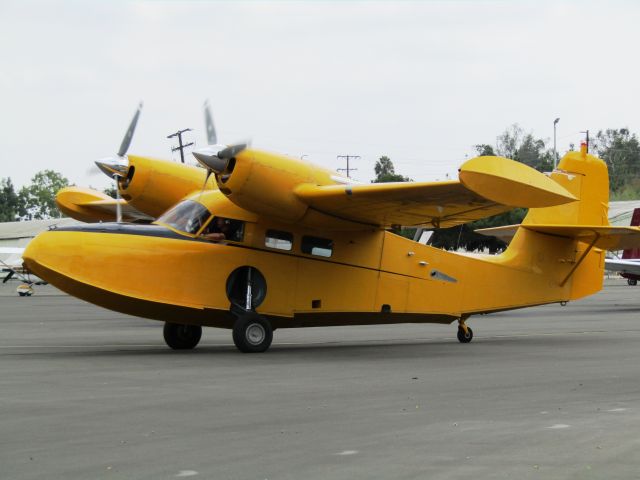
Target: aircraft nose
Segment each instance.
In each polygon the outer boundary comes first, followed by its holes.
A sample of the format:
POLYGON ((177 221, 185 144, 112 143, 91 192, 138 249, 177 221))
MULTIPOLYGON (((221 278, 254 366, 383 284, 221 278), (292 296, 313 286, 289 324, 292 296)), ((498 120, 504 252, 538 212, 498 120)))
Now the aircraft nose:
POLYGON ((46 280, 41 274, 41 266, 46 263, 47 254, 51 249, 51 237, 50 239, 51 232, 42 232, 30 241, 22 255, 23 262, 29 271, 36 273, 37 275, 46 280))

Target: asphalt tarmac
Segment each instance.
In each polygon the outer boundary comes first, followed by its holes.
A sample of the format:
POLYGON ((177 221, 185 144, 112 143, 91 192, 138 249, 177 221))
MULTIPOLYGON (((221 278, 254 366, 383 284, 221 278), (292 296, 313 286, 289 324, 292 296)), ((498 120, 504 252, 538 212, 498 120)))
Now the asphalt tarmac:
POLYGON ((640 289, 619 281, 609 282, 601 294, 565 306, 555 305, 476 317, 468 321, 476 336, 471 344, 458 344, 454 325, 410 325, 288 330, 276 330, 272 347, 266 354, 248 355, 237 352, 227 330, 205 329, 201 345, 192 352, 173 352, 164 345, 161 323, 116 314, 66 296, 49 286, 38 288, 33 298, 16 297, 14 282, 0 288, 0 479, 163 479, 184 478, 229 479, 530 479, 625 479, 640 478, 640 289))

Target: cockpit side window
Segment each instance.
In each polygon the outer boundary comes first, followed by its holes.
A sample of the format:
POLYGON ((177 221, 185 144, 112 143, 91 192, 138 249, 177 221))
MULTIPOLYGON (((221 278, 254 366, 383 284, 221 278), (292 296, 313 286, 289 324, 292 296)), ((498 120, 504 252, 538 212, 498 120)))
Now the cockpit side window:
POLYGON ((239 242, 243 241, 244 235, 244 222, 239 220, 230 219, 228 218, 215 216, 203 230, 201 235, 205 238, 211 240, 227 240, 239 242))
POLYGON ((196 234, 211 215, 208 209, 198 202, 188 200, 180 203, 157 219, 157 223, 163 223, 183 232, 190 234, 196 234))

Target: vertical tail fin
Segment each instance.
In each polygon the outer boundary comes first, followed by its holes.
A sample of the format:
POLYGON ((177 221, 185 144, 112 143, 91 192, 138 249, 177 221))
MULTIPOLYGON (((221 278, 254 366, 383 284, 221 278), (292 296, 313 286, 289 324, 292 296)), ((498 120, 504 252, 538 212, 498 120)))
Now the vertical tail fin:
POLYGON ((585 145, 580 152, 570 152, 563 157, 555 171, 551 174, 551 178, 564 187, 580 200, 571 204, 552 207, 531 209, 522 224, 592 225, 609 226, 608 217, 609 185, 606 163, 594 156, 587 154, 585 145))
MULTIPOLYGON (((602 287, 604 268, 604 252, 583 240, 561 235, 551 235, 530 230, 519 228, 507 251, 511 250, 516 262, 550 276, 564 289, 562 294, 566 300, 579 298, 599 291, 602 287)), ((608 208, 609 184, 606 164, 596 157, 588 154, 584 145, 579 152, 570 152, 564 156, 551 177, 576 197, 578 201, 559 206, 530 209, 521 225, 604 226, 608 226, 608 208)))

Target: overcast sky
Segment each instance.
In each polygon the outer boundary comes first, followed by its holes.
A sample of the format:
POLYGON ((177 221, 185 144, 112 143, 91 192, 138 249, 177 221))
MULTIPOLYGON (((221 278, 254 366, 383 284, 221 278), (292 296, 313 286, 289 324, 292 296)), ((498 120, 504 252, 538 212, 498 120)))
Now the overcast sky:
POLYGON ((559 116, 558 145, 561 153, 582 138, 580 131, 624 127, 639 132, 640 38, 640 2, 335 2, 71 2, 36 2, 0 0, 0 177, 11 177, 18 186, 26 184, 37 171, 47 168, 58 170, 76 184, 103 187, 110 182, 105 176, 88 174, 92 161, 115 154, 139 100, 145 106, 129 153, 172 159, 167 135, 180 128, 193 127, 192 141, 206 145, 201 104, 210 98, 219 140, 224 144, 252 138, 253 146, 300 157, 330 168, 342 167, 335 155, 361 155, 354 178, 368 182, 373 176, 373 166, 380 155, 390 156, 398 172, 420 181, 451 177, 478 143, 495 143, 496 137, 515 121, 536 136, 553 141, 553 119, 559 116))

